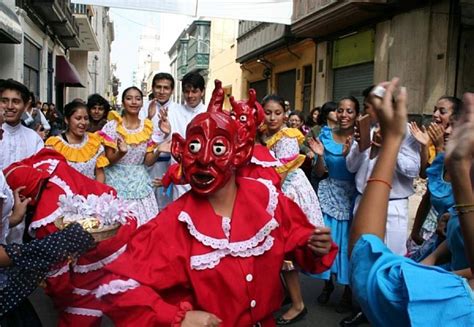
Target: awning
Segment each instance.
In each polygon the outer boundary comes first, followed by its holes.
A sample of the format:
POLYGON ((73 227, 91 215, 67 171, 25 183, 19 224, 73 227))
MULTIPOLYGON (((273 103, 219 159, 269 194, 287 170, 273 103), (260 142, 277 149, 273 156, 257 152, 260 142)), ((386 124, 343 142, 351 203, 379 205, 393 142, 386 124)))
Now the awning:
POLYGON ((18 17, 13 10, 6 6, 5 2, 0 2, 0 43, 11 43, 18 44, 22 43, 23 32, 18 17))
POLYGON ((293 0, 186 0, 169 0, 165 1, 145 0, 72 0, 73 3, 88 4, 108 7, 163 12, 161 13, 181 14, 196 17, 207 17, 226 18, 243 20, 258 21, 273 23, 290 24, 293 10, 293 0))
POLYGON ((65 86, 70 87, 84 87, 79 76, 79 74, 73 64, 70 63, 65 57, 61 55, 56 55, 56 82, 65 86))

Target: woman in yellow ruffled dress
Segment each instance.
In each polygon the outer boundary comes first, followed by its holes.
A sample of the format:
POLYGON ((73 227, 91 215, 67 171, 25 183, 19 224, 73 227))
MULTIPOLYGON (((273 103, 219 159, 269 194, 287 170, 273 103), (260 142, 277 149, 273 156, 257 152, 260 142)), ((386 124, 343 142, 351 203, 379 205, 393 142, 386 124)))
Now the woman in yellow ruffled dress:
MULTIPOLYGON (((305 159, 305 155, 300 155, 300 145, 304 142, 304 137, 300 130, 293 128, 288 128, 285 126, 286 116, 286 112, 283 98, 276 95, 270 95, 265 97, 262 103, 265 114, 265 121, 266 129, 264 139, 267 148, 274 152, 275 156, 283 164, 275 169, 281 175, 283 180, 282 189, 284 194, 298 204, 307 217, 310 223, 315 226, 324 227, 322 215, 317 195, 303 171, 299 168, 303 163, 305 159)), ((301 293, 298 274, 291 261, 285 261, 283 276, 292 302, 290 309, 277 319, 277 325, 286 325, 297 321, 303 318, 307 313, 301 293)))
POLYGON ((63 155, 71 166, 84 175, 92 179, 95 179, 100 182, 105 182, 104 168, 109 164, 109 160, 105 156, 104 148, 102 144, 102 139, 99 135, 87 132, 89 121, 89 117, 87 107, 81 102, 74 101, 64 106, 64 111, 65 121, 67 125, 67 131, 59 135, 51 137, 46 141, 45 146, 53 149, 63 155))
POLYGON ((159 210, 153 190, 151 179, 145 166, 150 166, 155 163, 161 151, 169 151, 169 142, 163 142, 159 131, 154 131, 152 122, 148 119, 142 120, 137 116, 143 104, 143 94, 137 87, 129 87, 122 94, 122 103, 124 108, 122 116, 113 110, 109 114, 109 120, 99 133, 103 139, 105 147, 105 153, 111 164, 105 169, 106 183, 116 189, 118 197, 135 203, 135 209, 138 213, 138 224, 144 224, 157 215, 159 210))

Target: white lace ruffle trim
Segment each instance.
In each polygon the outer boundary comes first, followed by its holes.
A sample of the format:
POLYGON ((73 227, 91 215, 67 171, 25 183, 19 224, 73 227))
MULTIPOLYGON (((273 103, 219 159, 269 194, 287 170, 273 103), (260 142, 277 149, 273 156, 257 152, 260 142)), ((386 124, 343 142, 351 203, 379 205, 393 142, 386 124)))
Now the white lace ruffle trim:
POLYGON ((252 237, 248 240, 237 242, 231 242, 227 239, 219 239, 208 236, 203 234, 198 231, 194 225, 192 220, 188 213, 182 211, 179 215, 178 220, 186 223, 189 231, 193 237, 203 244, 217 250, 229 250, 232 252, 241 252, 252 248, 256 246, 266 238, 273 230, 279 226, 278 222, 273 218, 252 237))
POLYGON ((55 159, 46 159, 48 160, 43 160, 38 162, 34 164, 33 165, 34 168, 38 168, 40 166, 44 164, 49 164, 49 167, 46 169, 49 174, 52 174, 56 168, 59 163, 59 160, 55 159))
POLYGON ((107 257, 96 262, 85 265, 81 265, 77 264, 73 266, 73 271, 79 273, 85 273, 97 270, 102 268, 106 265, 112 262, 118 258, 126 249, 128 245, 124 245, 118 250, 112 254, 107 257))
POLYGON ((72 291, 73 294, 75 294, 83 296, 87 295, 91 293, 91 291, 86 289, 74 288, 72 291))
MULTIPOLYGON (((30 224, 29 229, 28 231, 31 236, 34 236, 34 230, 47 225, 54 222, 55 220, 61 216, 61 211, 59 207, 47 216, 41 219, 35 221, 30 224)), ((54 176, 48 181, 53 183, 62 189, 66 195, 73 195, 73 193, 71 189, 64 180, 56 176, 54 176)), ((48 159, 51 160, 53 159, 48 159)))
POLYGON ((47 277, 50 278, 54 278, 64 274, 68 272, 70 267, 69 266, 67 263, 66 265, 60 268, 61 269, 54 270, 49 272, 47 277))
POLYGON ((64 311, 71 314, 78 315, 86 316, 101 317, 103 316, 103 312, 99 310, 90 309, 73 307, 67 307, 64 311))
POLYGON ((282 166, 282 164, 279 160, 275 159, 275 161, 261 161, 253 156, 252 157, 250 161, 252 163, 265 168, 272 167, 278 167, 282 166))
POLYGON ((268 214, 274 217, 274 213, 278 204, 278 192, 276 188, 272 183, 271 181, 265 179, 259 178, 257 180, 266 186, 269 192, 269 199, 266 210, 268 214))
POLYGON ((257 256, 261 255, 273 247, 274 239, 272 236, 268 236, 262 245, 244 251, 234 252, 227 249, 219 250, 215 251, 205 254, 201 255, 191 256, 190 264, 192 269, 197 270, 211 269, 218 265, 221 259, 228 255, 235 257, 244 257, 257 256))
POLYGON ((178 220, 186 223, 190 234, 196 239, 203 244, 217 250, 212 252, 191 257, 191 268, 197 270, 210 269, 218 265, 221 259, 228 255, 236 257, 243 257, 258 256, 269 250, 273 245, 274 238, 269 234, 280 225, 278 223, 274 217, 274 213, 278 204, 278 193, 276 189, 270 181, 263 179, 258 179, 257 181, 266 186, 269 192, 269 198, 266 210, 268 214, 272 217, 254 236, 247 240, 238 242, 229 242, 230 234, 230 218, 223 217, 222 226, 226 238, 220 239, 215 238, 205 235, 198 231, 194 224, 192 219, 188 213, 183 211, 178 215, 178 220))
POLYGON ((136 281, 132 279, 124 280, 116 279, 118 280, 113 280, 106 284, 104 284, 100 286, 92 292, 97 298, 101 298, 101 297, 109 294, 113 294, 122 293, 140 286, 140 284, 136 281))

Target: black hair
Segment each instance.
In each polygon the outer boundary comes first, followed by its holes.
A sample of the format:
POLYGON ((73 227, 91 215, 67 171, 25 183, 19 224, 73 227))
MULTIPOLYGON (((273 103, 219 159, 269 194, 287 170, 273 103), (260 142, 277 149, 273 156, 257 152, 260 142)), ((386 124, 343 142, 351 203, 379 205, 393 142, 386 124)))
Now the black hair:
POLYGON ((290 117, 294 115, 298 116, 298 117, 301 121, 303 123, 305 122, 303 113, 300 111, 294 111, 290 112, 290 113, 288 117, 290 117))
POLYGON ((82 108, 87 110, 87 106, 83 102, 75 100, 72 101, 64 106, 64 117, 68 120, 70 119, 72 115, 80 109, 82 108))
POLYGON ((15 80, 11 79, 6 79, 8 80, 3 80, 0 84, 1 86, 0 91, 2 92, 5 90, 14 90, 20 93, 20 95, 22 99, 25 104, 26 105, 30 99, 30 92, 28 88, 23 84, 15 80))
POLYGON ((285 112, 287 111, 287 107, 285 105, 285 99, 280 96, 275 94, 271 94, 264 97, 262 101, 262 107, 264 107, 268 102, 272 101, 277 103, 282 107, 285 112))
POLYGON ((455 116, 456 119, 457 117, 461 111, 463 106, 463 101, 458 98, 457 97, 444 95, 437 100, 446 100, 450 102, 451 102, 453 108, 452 109, 452 115, 455 116))
POLYGON ((337 103, 333 101, 331 101, 324 103, 322 107, 321 105, 320 113, 317 120, 317 124, 320 126, 328 125, 327 124, 327 118, 330 112, 332 112, 336 110, 337 108, 337 103))
MULTIPOLYGON (((157 82, 160 80, 167 80, 171 82, 171 89, 175 90, 174 89, 175 83, 174 79, 172 75, 168 73, 161 72, 156 74, 155 74, 152 81, 152 86, 157 82)), ((184 81, 184 78, 183 79, 184 81)))
POLYGON ((103 97, 100 95, 96 93, 89 96, 87 100, 87 107, 89 112, 93 107, 97 105, 99 106, 103 106, 104 110, 104 117, 107 117, 108 112, 110 111, 110 105, 108 101, 103 97))
POLYGON ((359 114, 360 110, 360 105, 358 100, 353 96, 346 96, 342 98, 341 98, 338 103, 337 105, 339 106, 339 104, 343 101, 347 100, 352 101, 355 106, 355 110, 357 115, 359 114))
POLYGON ((195 89, 199 89, 204 92, 205 84, 204 78, 198 73, 196 72, 189 72, 183 77, 182 82, 182 90, 184 91, 185 89, 190 87, 195 89))
POLYGON ((33 92, 30 92, 30 94, 31 106, 37 105, 36 104, 36 100, 35 96, 33 92))
POLYGON ((122 104, 125 100, 125 97, 128 92, 129 91, 133 89, 134 90, 138 91, 143 99, 143 93, 139 88, 135 86, 132 86, 127 88, 122 92, 122 104))
MULTIPOLYGON (((306 125, 310 127, 317 125, 317 122, 314 122, 312 117, 315 111, 319 111, 318 112, 320 115, 321 111, 321 107, 317 106, 319 107, 315 107, 312 109, 311 110, 308 117, 307 118, 306 125)), ((319 116, 318 114, 318 118, 319 116)))
POLYGON ((368 87, 362 91, 362 96, 364 97, 364 101, 368 98, 370 94, 373 90, 375 87, 375 85, 372 85, 368 87))

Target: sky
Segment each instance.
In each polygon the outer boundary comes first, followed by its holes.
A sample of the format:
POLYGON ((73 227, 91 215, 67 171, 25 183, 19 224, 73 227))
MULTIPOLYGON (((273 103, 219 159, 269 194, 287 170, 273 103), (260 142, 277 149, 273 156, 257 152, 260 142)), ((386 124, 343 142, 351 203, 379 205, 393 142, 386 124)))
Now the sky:
MULTIPOLYGON (((168 55, 165 52, 171 47, 176 39, 185 27, 192 22, 193 18, 188 16, 180 15, 168 14, 146 11, 139 11, 126 9, 110 8, 110 15, 114 24, 115 39, 112 44, 111 59, 111 64, 116 64, 117 68, 115 74, 120 80, 121 85, 119 91, 133 85, 133 72, 138 70, 138 52, 140 40, 140 35, 146 30, 157 30, 160 35, 161 48, 163 53, 158 54, 163 57, 168 55)), ((169 67, 163 67, 162 71, 169 71, 169 67)), ((168 63, 167 58, 163 58, 162 62, 168 63)))

